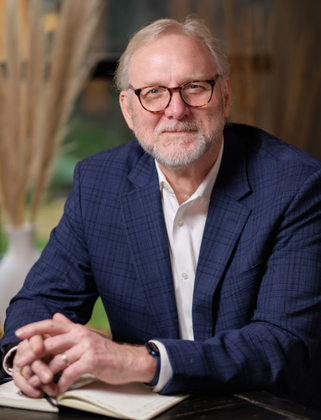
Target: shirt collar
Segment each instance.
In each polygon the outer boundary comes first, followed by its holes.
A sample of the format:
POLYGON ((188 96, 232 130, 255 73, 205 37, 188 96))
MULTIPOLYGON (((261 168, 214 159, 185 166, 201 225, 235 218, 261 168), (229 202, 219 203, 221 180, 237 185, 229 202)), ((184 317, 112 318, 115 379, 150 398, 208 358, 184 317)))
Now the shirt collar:
MULTIPOLYGON (((223 139, 219 154, 213 166, 205 178, 194 193, 189 199, 194 199, 198 197, 202 197, 205 198, 210 199, 211 194, 220 168, 223 152, 224 146, 224 139, 223 139)), ((160 190, 167 189, 172 190, 172 189, 166 178, 164 174, 160 168, 158 163, 155 159, 155 163, 158 175, 159 181, 160 190)))

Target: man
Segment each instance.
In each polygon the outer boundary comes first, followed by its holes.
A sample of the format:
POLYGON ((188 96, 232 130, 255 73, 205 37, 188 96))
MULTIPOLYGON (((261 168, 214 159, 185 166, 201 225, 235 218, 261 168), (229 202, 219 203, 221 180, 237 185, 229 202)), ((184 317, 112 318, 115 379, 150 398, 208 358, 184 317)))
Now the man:
POLYGON ((138 381, 148 383, 162 393, 190 392, 196 389, 233 390, 263 389, 314 406, 318 405, 321 337, 321 221, 321 164, 302 152, 257 129, 240 125, 225 125, 232 105, 226 57, 207 29, 198 20, 188 19, 183 23, 165 19, 157 21, 138 32, 121 58, 116 76, 122 113, 138 140, 87 159, 76 167, 73 190, 67 200, 63 217, 38 261, 29 273, 24 286, 9 307, 1 346, 5 355, 3 363, 8 373, 10 361, 15 353, 12 373, 16 385, 29 396, 56 395, 66 390, 72 381, 84 373, 89 373, 106 382, 114 384, 138 381), (88 321, 97 295, 102 297, 109 319, 114 341, 110 341, 80 325, 88 321), (57 385, 52 379, 57 372, 63 372, 57 385), (11 347, 21 340, 14 354, 11 347))

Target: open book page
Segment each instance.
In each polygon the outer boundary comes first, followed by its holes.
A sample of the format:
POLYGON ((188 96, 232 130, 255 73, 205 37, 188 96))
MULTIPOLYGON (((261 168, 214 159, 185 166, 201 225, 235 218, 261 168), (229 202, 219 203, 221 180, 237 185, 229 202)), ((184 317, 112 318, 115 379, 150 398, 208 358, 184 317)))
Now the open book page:
POLYGON ((11 381, 4 384, 0 385, 0 406, 3 406, 38 411, 53 412, 57 412, 59 411, 58 407, 51 403, 45 398, 41 398, 37 399, 26 396, 16 387, 13 381, 11 381))
POLYGON ((58 404, 61 405, 80 409, 86 411, 126 419, 147 420, 152 418, 186 398, 188 396, 166 396, 155 393, 148 387, 140 383, 134 383, 123 385, 109 385, 98 381, 96 381, 77 389, 69 391, 58 397, 58 404))
POLYGON ((0 406, 10 407, 31 410, 51 412, 59 412, 58 406, 64 406, 73 408, 98 414, 126 419, 147 420, 151 419, 187 397, 187 395, 181 396, 165 396, 155 393, 148 387, 143 384, 138 383, 134 383, 123 385, 109 385, 95 379, 91 376, 85 376, 76 381, 70 390, 59 396, 57 400, 48 398, 35 399, 23 395, 15 385, 13 381, 0 385, 0 406))

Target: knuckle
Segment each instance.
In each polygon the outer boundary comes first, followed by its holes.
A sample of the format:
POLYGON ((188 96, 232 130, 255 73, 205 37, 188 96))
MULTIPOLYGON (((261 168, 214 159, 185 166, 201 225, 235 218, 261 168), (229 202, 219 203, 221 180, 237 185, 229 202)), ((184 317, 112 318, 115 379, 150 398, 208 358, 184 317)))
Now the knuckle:
POLYGON ((39 360, 35 360, 31 365, 31 370, 36 373, 40 368, 41 370, 41 366, 42 367, 40 362, 39 360))
POLYGON ((26 339, 22 341, 18 344, 17 351, 17 352, 19 351, 23 351, 29 346, 29 342, 28 339, 26 339))
POLYGON ((84 328, 79 328, 78 332, 77 330, 75 331, 80 338, 85 340, 89 338, 90 336, 88 329, 84 328))

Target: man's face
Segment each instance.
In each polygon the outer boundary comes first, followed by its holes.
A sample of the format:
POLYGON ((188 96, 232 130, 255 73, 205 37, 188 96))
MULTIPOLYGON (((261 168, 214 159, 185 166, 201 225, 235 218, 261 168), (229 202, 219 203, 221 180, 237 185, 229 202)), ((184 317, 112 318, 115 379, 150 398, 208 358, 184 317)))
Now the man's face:
MULTIPOLYGON (((192 108, 185 104, 178 92, 174 92, 169 106, 162 112, 155 114, 145 110, 141 105, 138 98, 133 91, 121 92, 120 101, 124 116, 129 126, 135 133, 143 148, 154 157, 160 163, 171 169, 183 167, 197 162, 205 155, 214 149, 214 154, 218 153, 222 138, 222 133, 225 123, 225 118, 229 115, 230 105, 230 88, 228 79, 224 79, 222 90, 218 80, 214 90, 213 96, 209 104, 201 108, 192 108)), ((164 35, 148 45, 137 50, 131 59, 129 72, 130 84, 134 89, 156 85, 170 87, 175 87, 193 81, 214 79, 216 72, 216 66, 210 53, 203 44, 191 38, 180 35, 164 35)))

